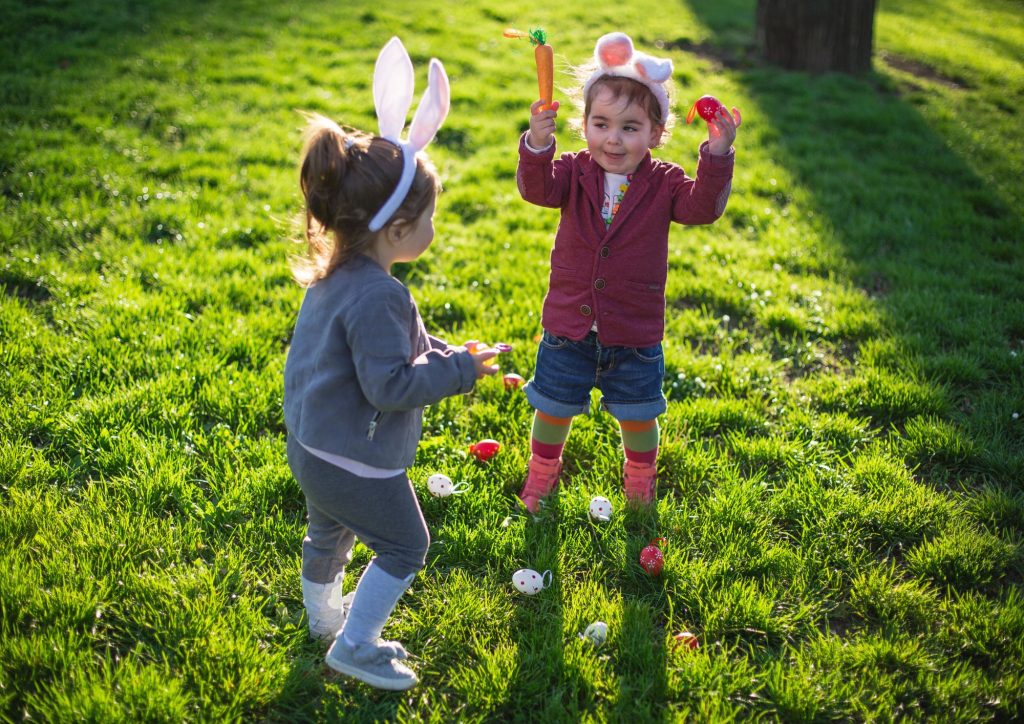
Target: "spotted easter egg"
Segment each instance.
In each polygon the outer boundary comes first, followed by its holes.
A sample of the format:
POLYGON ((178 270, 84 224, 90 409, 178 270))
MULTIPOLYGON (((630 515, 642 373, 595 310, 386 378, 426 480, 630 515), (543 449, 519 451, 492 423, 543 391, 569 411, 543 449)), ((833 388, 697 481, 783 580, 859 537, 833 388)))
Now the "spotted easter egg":
POLYGON ((551 572, 546 570, 543 574, 531 569, 526 568, 517 570, 512 577, 513 585, 522 593, 529 595, 534 595, 550 585, 551 572))
POLYGON ((592 519, 598 521, 605 522, 609 520, 613 511, 613 507, 608 499, 602 496, 596 496, 591 499, 589 506, 589 514, 592 519))
POLYGON ((428 491, 435 497, 445 497, 451 494, 453 489, 453 484, 450 478, 443 474, 438 473, 430 476, 427 481, 428 491))
POLYGON ((439 473, 429 476, 427 483, 428 489, 431 494, 436 497, 446 497, 450 495, 456 495, 464 492, 470 487, 470 483, 466 482, 461 482, 455 485, 448 476, 439 473))

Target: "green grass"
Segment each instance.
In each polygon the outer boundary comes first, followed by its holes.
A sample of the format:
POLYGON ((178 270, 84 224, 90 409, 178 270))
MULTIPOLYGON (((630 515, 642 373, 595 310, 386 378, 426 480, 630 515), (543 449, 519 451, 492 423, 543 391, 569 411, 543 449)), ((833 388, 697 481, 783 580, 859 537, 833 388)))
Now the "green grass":
MULTIPOLYGON (((0 720, 647 720, 765 718, 789 721, 887 719, 1007 720, 1024 716, 1024 246, 1024 139, 1018 109, 1024 99, 1024 28, 1020 3, 883 0, 877 13, 875 70, 864 77, 810 76, 763 67, 751 53, 754 0, 566 4, 531 13, 491 0, 462 2, 54 2, 0 4, 0 400, 0 720), (370 72, 378 49, 395 32, 410 49, 422 87, 427 57, 442 57, 453 83, 453 112, 430 152, 445 179, 433 249, 401 272, 431 329, 455 341, 474 338, 514 343, 502 366, 529 377, 556 213, 526 206, 514 189, 515 139, 525 126, 534 83, 528 47, 499 37, 503 27, 545 26, 558 56, 580 63, 603 31, 625 29, 643 49, 672 55, 681 110, 698 94, 712 93, 744 110, 733 195, 726 216, 713 226, 672 230, 660 500, 650 513, 622 513, 619 439, 614 421, 598 410, 577 420, 566 450, 568 478, 548 511, 532 522, 512 504, 528 456, 529 406, 494 379, 429 409, 413 478, 434 538, 427 564, 385 632, 411 650, 423 683, 404 695, 379 692, 330 674, 305 630, 298 580, 304 503, 285 462, 281 394, 284 357, 301 294, 287 271, 300 201, 296 182, 303 110, 373 130, 370 72), (514 592, 510 574, 523 566, 554 571, 553 586, 532 599, 514 592), (657 535, 670 539, 664 574, 652 580, 635 563, 640 548, 657 535), (466 495, 434 500, 425 491, 434 471, 474 484, 466 495), (610 496, 618 512, 606 526, 589 523, 585 505, 594 494, 610 496), (469 442, 496 436, 505 447, 486 467, 466 457, 469 442), (597 618, 610 624, 608 644, 592 649, 577 635, 597 618), (674 652, 669 637, 684 628, 700 636, 699 652, 674 652)), ((703 127, 682 124, 658 155, 692 169, 703 127)), ((371 555, 360 545, 346 583, 352 586, 371 555)), ((579 146, 562 123, 561 148, 579 146)))

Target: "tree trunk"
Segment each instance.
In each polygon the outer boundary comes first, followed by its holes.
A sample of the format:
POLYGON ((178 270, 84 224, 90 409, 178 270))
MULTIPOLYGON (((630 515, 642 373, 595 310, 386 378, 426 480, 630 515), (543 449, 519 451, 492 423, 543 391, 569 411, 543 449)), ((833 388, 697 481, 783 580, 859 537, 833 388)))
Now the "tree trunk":
POLYGON ((788 69, 815 72, 834 72, 860 73, 870 69, 873 37, 873 28, 876 0, 758 0, 756 23, 757 43, 763 55, 769 62, 788 69))

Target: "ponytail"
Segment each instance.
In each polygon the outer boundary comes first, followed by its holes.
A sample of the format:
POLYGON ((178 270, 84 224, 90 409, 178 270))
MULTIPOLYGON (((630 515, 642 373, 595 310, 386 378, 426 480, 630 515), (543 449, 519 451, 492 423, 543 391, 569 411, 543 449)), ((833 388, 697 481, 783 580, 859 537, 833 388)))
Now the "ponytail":
MULTIPOLYGON (((304 236, 307 252, 293 268, 294 278, 305 287, 326 277, 336 268, 369 249, 378 236, 367 228, 371 218, 385 202, 398 182, 402 167, 401 150, 391 142, 353 129, 345 130, 329 119, 312 113, 308 118, 300 169, 300 187, 305 201, 304 236)), ((418 153, 416 173, 408 195, 391 220, 415 221, 436 197, 441 186, 436 171, 424 155, 418 153)))

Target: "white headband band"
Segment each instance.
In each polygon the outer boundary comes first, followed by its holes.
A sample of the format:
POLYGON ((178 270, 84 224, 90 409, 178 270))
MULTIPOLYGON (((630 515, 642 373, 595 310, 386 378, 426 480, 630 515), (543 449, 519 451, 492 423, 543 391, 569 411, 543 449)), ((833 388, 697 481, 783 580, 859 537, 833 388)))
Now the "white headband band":
POLYGON ((368 227, 371 232, 379 231, 388 222, 404 201, 412 184, 416 167, 416 152, 410 148, 407 141, 399 140, 395 142, 398 147, 403 159, 403 167, 399 181, 391 195, 370 221, 368 227))
POLYGON ((446 117, 450 106, 450 85, 443 66, 437 59, 432 58, 429 65, 428 85, 415 114, 406 140, 401 139, 400 135, 405 125, 405 119, 412 102, 414 87, 414 73, 411 59, 398 37, 392 37, 380 52, 375 65, 373 88, 374 100, 381 136, 398 146, 403 159, 403 167, 399 181, 389 198, 373 217, 368 227, 371 232, 379 231, 391 218, 405 200, 415 175, 416 165, 416 153, 430 143, 446 117))
POLYGON ((583 92, 585 99, 593 83, 599 78, 605 75, 632 79, 644 85, 652 92, 659 103, 662 124, 668 120, 670 106, 668 94, 663 84, 671 77, 673 70, 672 60, 667 58, 660 59, 634 50, 632 41, 628 35, 620 32, 605 34, 597 41, 594 55, 597 67, 584 84, 583 92))

